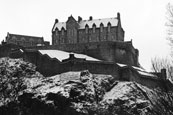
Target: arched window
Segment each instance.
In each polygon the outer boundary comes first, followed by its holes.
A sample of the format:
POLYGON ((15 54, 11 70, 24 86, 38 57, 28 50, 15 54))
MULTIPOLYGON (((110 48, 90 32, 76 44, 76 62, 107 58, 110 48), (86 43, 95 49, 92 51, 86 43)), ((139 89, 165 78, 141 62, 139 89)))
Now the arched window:
POLYGON ((102 22, 100 25, 100 32, 103 32, 103 28, 104 26, 102 22))
POLYGON ((58 34, 58 28, 56 26, 55 33, 56 37, 58 34))
POLYGON ((111 30, 111 24, 110 22, 107 24, 108 30, 109 33, 111 30))
POLYGON ((95 33, 96 27, 95 22, 93 25, 93 33, 95 33))
POLYGON ((88 24, 86 24, 85 29, 85 33, 88 33, 89 28, 88 30, 89 27, 88 24))
POLYGON ((63 36, 64 34, 64 27, 62 27, 61 32, 63 36))

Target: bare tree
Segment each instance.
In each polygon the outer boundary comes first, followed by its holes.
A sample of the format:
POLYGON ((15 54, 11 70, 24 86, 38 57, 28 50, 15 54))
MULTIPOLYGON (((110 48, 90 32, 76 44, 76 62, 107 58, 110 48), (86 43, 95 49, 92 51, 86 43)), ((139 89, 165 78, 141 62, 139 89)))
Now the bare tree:
POLYGON ((168 34, 167 38, 169 41, 171 48, 172 48, 171 55, 173 58, 173 5, 169 3, 168 4, 166 8, 167 8, 166 16, 167 20, 166 24, 167 28, 167 36, 168 34))
POLYGON ((168 36, 171 40, 173 44, 173 39, 172 41, 173 37, 173 5, 171 5, 170 2, 167 6, 166 18, 167 18, 166 26, 168 27, 168 36))
POLYGON ((151 70, 154 72, 160 72, 161 70, 161 69, 165 68, 167 71, 167 78, 172 80, 173 82, 173 63, 170 59, 166 58, 160 58, 156 57, 152 59, 151 60, 151 65, 152 63, 151 70))
POLYGON ((167 20, 166 24, 167 28, 167 36, 168 34, 167 38, 169 41, 170 45, 172 49, 171 51, 171 55, 172 59, 164 58, 154 57, 156 58, 151 59, 151 65, 152 63, 151 70, 154 72, 160 72, 161 70, 161 69, 165 68, 167 71, 167 78, 172 80, 173 82, 173 60, 172 62, 173 56, 173 5, 169 3, 168 4, 166 8, 167 8, 166 16, 167 20))

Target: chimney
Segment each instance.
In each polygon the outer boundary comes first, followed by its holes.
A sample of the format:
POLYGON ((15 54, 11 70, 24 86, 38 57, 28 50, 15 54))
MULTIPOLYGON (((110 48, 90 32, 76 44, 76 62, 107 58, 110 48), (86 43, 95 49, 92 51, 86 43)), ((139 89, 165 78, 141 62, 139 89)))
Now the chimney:
POLYGON ((166 73, 166 69, 161 69, 161 79, 166 80, 166 75, 167 77, 166 73))
POLYGON ((117 15, 117 19, 120 20, 120 13, 118 11, 117 15))
POLYGON ((58 23, 59 22, 58 19, 55 19, 55 23, 58 23))
POLYGON ((82 21, 82 19, 79 15, 78 18, 78 22, 82 21))
POLYGON ((89 18, 89 21, 93 20, 93 17, 91 15, 89 18))

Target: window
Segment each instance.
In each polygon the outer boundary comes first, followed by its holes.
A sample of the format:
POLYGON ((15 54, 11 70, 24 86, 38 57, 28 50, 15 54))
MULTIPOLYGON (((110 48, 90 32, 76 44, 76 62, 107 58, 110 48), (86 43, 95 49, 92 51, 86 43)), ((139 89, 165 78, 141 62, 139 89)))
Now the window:
POLYGON ((57 37, 58 33, 58 28, 56 28, 55 30, 55 34, 57 37))
POLYGON ((62 35, 64 35, 64 30, 62 30, 62 35))
POLYGON ((95 33, 96 27, 95 23, 94 25, 93 23, 93 33, 95 33))
POLYGON ((89 27, 86 23, 85 29, 85 33, 88 33, 88 29, 89 27))
POLYGON ((111 28, 111 23, 109 21, 108 26, 108 32, 110 32, 111 28))
POLYGON ((103 32, 103 26, 104 26, 102 22, 100 25, 100 32, 103 32))
POLYGON ((62 30, 62 35, 64 35, 64 27, 62 27, 61 32, 62 30))

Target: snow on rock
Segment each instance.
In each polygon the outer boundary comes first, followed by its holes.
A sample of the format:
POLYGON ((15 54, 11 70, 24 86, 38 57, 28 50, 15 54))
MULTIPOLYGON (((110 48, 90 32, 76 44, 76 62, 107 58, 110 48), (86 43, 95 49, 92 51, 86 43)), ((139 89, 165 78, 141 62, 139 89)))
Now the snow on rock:
POLYGON ((12 115, 10 114, 17 115, 56 115, 56 114, 61 115, 161 115, 173 115, 173 92, 165 92, 160 89, 151 89, 134 82, 120 81, 116 81, 112 76, 108 75, 91 74, 89 71, 71 72, 64 73, 50 77, 44 77, 35 70, 35 66, 31 64, 20 59, 14 59, 4 58, 0 60, 0 113, 5 114, 12 115))

